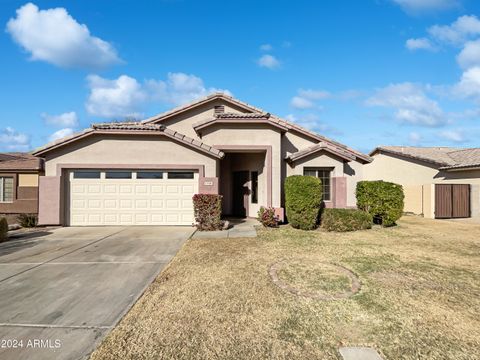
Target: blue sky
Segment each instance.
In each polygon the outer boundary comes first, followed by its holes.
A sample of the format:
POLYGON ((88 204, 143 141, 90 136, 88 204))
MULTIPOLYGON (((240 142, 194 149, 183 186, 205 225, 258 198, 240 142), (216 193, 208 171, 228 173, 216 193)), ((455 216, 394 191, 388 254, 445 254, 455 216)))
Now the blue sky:
POLYGON ((23 151, 32 149, 60 136, 88 127, 91 123, 127 118, 145 118, 214 91, 227 91, 240 99, 364 151, 369 151, 377 145, 406 145, 480 147, 480 3, 473 0, 435 0, 227 1, 166 0, 162 1, 91 0, 77 1, 25 1, 0 0, 0 23, 4 30, 0 34, 1 63, 0 72, 0 151, 23 151))

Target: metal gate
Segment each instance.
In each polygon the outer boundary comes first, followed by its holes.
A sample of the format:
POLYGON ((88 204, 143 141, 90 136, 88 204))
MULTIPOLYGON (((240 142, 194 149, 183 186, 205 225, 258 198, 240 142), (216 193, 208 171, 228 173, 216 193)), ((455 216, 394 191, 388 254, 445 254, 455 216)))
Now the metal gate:
POLYGON ((463 218, 470 217, 470 185, 466 184, 435 184, 435 218, 463 218))

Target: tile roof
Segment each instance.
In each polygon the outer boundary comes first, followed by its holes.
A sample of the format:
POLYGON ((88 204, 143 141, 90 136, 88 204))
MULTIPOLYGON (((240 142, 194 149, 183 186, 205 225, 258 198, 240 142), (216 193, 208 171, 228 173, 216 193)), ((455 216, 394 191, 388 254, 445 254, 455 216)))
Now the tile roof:
POLYGON ((196 131, 217 123, 250 123, 265 124, 269 124, 281 129, 283 131, 289 131, 289 126, 283 123, 275 118, 271 118, 269 113, 221 113, 215 114, 212 118, 200 121, 194 124, 193 127, 196 131))
POLYGON ((43 170, 43 160, 30 154, 26 153, 0 153, 0 171, 6 171, 29 170, 43 170))
POLYGON ((378 152, 382 152, 394 154, 408 158, 419 160, 437 165, 439 169, 446 170, 463 169, 475 167, 480 167, 480 148, 471 148, 461 149, 449 147, 417 147, 395 146, 380 146, 373 150, 369 155, 373 155, 378 152))
POLYGON ((269 119, 270 117, 270 113, 218 113, 214 115, 216 118, 223 119, 269 119))
POLYGON ((345 150, 341 148, 333 146, 327 143, 319 143, 291 154, 287 155, 285 159, 288 161, 296 161, 307 156, 315 153, 319 151, 326 151, 342 158, 349 161, 355 160, 356 158, 352 153, 345 150))
POLYGON ((150 133, 159 133, 191 147, 219 158, 223 158, 225 153, 204 143, 196 140, 159 124, 147 124, 140 122, 112 122, 110 123, 104 123, 92 124, 90 128, 84 131, 62 139, 35 150, 34 154, 39 155, 54 148, 70 143, 70 142, 83 137, 97 133, 115 133, 122 132, 129 133, 133 132, 150 133))
MULTIPOLYGON (((268 114, 270 120, 281 126, 286 128, 289 130, 293 130, 303 134, 320 142, 322 141, 346 149, 346 151, 352 152, 358 158, 366 162, 371 162, 372 160, 369 156, 322 135, 316 133, 291 122, 285 120, 279 117, 264 111, 262 109, 249 104, 224 93, 218 92, 207 96, 158 115, 154 116, 142 121, 142 123, 151 123, 163 121, 177 114, 213 100, 218 99, 222 99, 228 102, 235 104, 240 107, 245 109, 249 114, 253 113, 268 114)), ((199 127, 200 123, 195 125, 199 127)), ((253 117, 257 115, 249 115, 253 117)))

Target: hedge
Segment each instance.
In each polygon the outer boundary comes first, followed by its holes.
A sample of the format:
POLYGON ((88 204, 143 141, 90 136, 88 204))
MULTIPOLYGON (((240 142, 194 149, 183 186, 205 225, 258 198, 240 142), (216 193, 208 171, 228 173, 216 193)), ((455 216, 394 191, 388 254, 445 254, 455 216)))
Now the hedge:
POLYGON ((6 219, 7 218, 2 217, 1 219, 0 217, 0 242, 6 241, 8 236, 8 223, 6 219))
POLYGON ((402 216, 404 205, 404 195, 402 186, 394 183, 381 181, 361 181, 357 183, 356 191, 357 207, 360 209, 370 213, 373 218, 375 223, 379 223, 386 227, 395 225, 396 221, 402 216))
POLYGON ((266 208, 262 206, 258 212, 258 220, 263 226, 267 227, 271 227, 275 228, 278 227, 279 220, 277 216, 275 215, 275 211, 273 207, 270 207, 266 208))
POLYGON ((194 215, 196 223, 197 229, 204 231, 208 231, 219 230, 223 228, 223 223, 221 219, 222 209, 222 196, 213 194, 195 194, 193 197, 194 211, 194 215))
POLYGON ((285 181, 285 205, 287 218, 292 227, 307 230, 315 229, 318 225, 319 214, 322 202, 322 191, 321 180, 315 177, 307 176, 294 175, 286 178, 285 181))
POLYGON ((344 232, 368 229, 371 229, 373 223, 373 219, 371 215, 364 211, 353 209, 326 209, 328 208, 322 210, 321 221, 321 228, 327 231, 344 232))

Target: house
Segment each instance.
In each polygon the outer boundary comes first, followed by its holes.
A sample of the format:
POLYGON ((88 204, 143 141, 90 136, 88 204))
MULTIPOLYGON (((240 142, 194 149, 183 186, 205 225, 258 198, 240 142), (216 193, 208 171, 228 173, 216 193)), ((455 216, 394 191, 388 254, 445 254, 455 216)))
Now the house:
POLYGON ((39 223, 47 225, 190 225, 194 222, 192 196, 196 193, 223 194, 223 213, 230 216, 255 217, 261 206, 274 207, 278 215, 283 218, 284 199, 283 184, 285 177, 296 174, 318 176, 323 182, 325 206, 330 207, 354 207, 356 202, 354 193, 356 182, 362 179, 363 165, 371 161, 370 157, 332 140, 277 117, 260 109, 221 93, 215 93, 202 99, 139 122, 107 123, 95 124, 85 131, 49 144, 33 152, 45 160, 45 176, 40 177, 40 200, 39 223))
POLYGON ((0 217, 5 217, 10 224, 15 223, 16 219, 19 214, 37 214, 38 210, 38 192, 39 176, 43 174, 43 160, 26 153, 0 153, 0 217))
POLYGON ((373 158, 373 162, 364 167, 365 180, 382 180, 394 182, 403 185, 405 194, 405 211, 417 214, 422 214, 428 218, 447 218, 480 217, 480 148, 472 148, 462 149, 446 147, 419 147, 381 146, 373 150, 370 154, 373 158))

